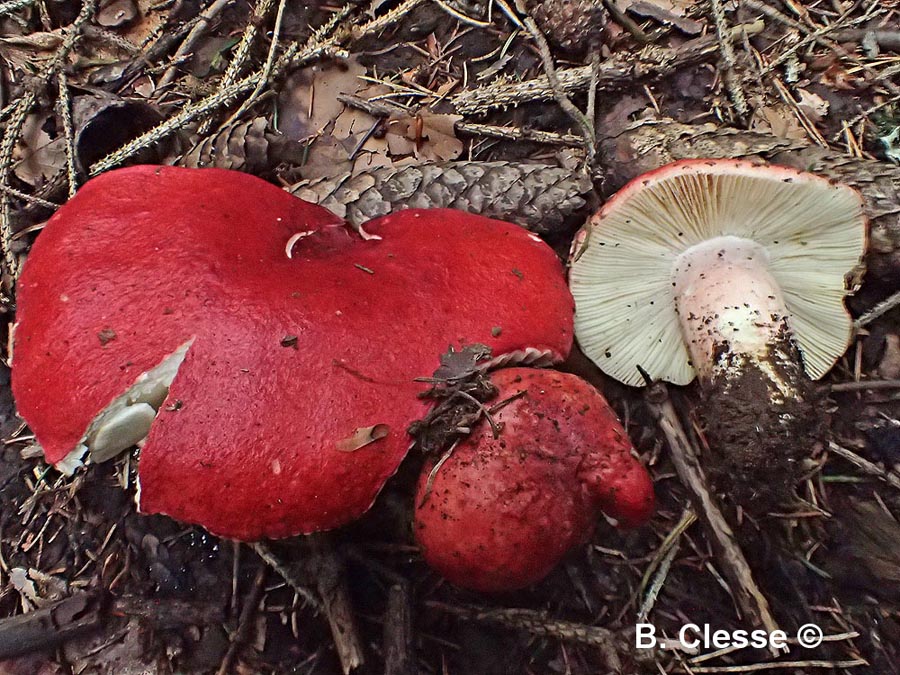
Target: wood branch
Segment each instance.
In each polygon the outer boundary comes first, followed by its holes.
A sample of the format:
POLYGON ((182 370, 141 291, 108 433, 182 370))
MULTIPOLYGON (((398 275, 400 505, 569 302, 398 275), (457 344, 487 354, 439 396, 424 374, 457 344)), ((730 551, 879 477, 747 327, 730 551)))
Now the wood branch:
MULTIPOLYGON (((637 54, 616 55, 600 63, 595 74, 591 65, 562 70, 556 73, 560 89, 566 94, 587 89, 594 76, 599 90, 632 85, 646 77, 664 77, 685 66, 700 62, 718 54, 720 42, 715 34, 694 39, 674 48, 665 48, 650 44, 637 54)), ((525 81, 514 83, 502 81, 479 88, 462 92, 450 99, 461 114, 468 115, 484 113, 495 108, 517 105, 524 102, 554 99, 556 93, 545 75, 525 81)), ((740 39, 743 34, 753 35, 762 31, 764 24, 762 20, 733 27, 723 38, 733 40, 740 39)))
POLYGON ((308 536, 312 551, 311 566, 315 575, 318 592, 321 597, 325 614, 331 628, 332 635, 344 674, 346 675, 364 664, 364 652, 359 638, 348 589, 346 584, 344 563, 327 534, 320 533, 308 536))
MULTIPOLYGON (((699 453, 686 434, 664 384, 656 383, 648 389, 646 400, 668 442, 671 456, 680 480, 689 491, 691 500, 705 527, 705 531, 716 555, 717 560, 729 582, 734 599, 747 621, 755 628, 762 628, 771 634, 778 627, 767 600, 755 582, 752 571, 729 524, 721 511, 704 475, 699 459, 699 453)), ((771 648, 773 655, 779 656, 778 650, 771 648)))
POLYGON ((384 619, 384 645, 385 675, 413 675, 418 672, 413 644, 412 625, 412 616, 413 606, 409 584, 403 583, 393 585, 389 590, 384 619))
POLYGON ((0 620, 0 660, 37 651, 48 651, 71 639, 82 636, 103 626, 106 614, 104 597, 96 594, 84 593, 66 598, 45 608, 0 620))
POLYGON ((900 282, 900 167, 886 162, 856 158, 825 148, 755 132, 704 125, 684 125, 671 120, 637 123, 614 137, 601 141, 601 162, 605 172, 603 192, 609 195, 634 177, 675 160, 698 158, 740 158, 759 159, 820 174, 858 189, 865 199, 867 212, 871 220, 871 234, 866 261, 867 276, 886 281, 900 282))
POLYGON ((610 669, 616 673, 622 672, 622 662, 619 655, 629 653, 632 640, 625 632, 616 632, 601 627, 554 619, 543 613, 534 610, 514 608, 490 609, 452 605, 436 601, 428 601, 424 603, 427 608, 454 615, 465 620, 527 631, 533 635, 545 636, 598 648, 604 656, 610 669))

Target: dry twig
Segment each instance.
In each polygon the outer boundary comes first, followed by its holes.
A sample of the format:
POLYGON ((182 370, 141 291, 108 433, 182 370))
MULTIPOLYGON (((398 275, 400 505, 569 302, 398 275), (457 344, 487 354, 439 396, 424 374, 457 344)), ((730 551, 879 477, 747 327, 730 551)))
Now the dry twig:
MULTIPOLYGON (((769 603, 754 580, 752 572, 730 526, 719 508, 707 482, 699 462, 699 453, 686 434, 663 383, 654 383, 648 391, 646 400, 668 442, 672 459, 681 482, 687 487, 721 566, 733 587, 732 592, 741 611, 752 625, 763 628, 770 633, 778 629, 778 625, 769 607, 769 603)), ((779 654, 773 647, 773 655, 779 654)))
MULTIPOLYGON (((604 61, 594 70, 590 65, 558 71, 556 75, 560 89, 566 94, 586 89, 595 77, 599 91, 637 82, 646 77, 662 77, 670 74, 682 67, 699 62, 718 52, 719 44, 716 36, 704 36, 687 42, 677 48, 666 48, 653 45, 646 47, 635 55, 615 55, 604 61)), ((533 101, 554 99, 555 93, 547 76, 540 76, 523 82, 511 83, 503 81, 457 94, 450 99, 460 113, 468 115, 484 113, 492 109, 533 101)), ((727 33, 731 41, 740 38, 743 33, 754 35, 760 33, 765 25, 760 21, 736 26, 727 33)))

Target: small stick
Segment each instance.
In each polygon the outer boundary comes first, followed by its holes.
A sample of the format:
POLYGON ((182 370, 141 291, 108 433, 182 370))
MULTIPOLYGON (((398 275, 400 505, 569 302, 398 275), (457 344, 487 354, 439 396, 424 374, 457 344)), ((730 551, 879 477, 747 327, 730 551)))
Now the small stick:
POLYGON ((348 589, 345 580, 345 568, 330 539, 326 534, 319 533, 308 537, 312 546, 313 564, 319 594, 322 599, 324 611, 329 623, 344 675, 363 665, 365 658, 357 630, 348 589))
POLYGON ((0 3, 0 17, 2 17, 34 4, 37 0, 10 0, 6 2, 0 3))
POLYGON ((637 22, 630 18, 623 10, 618 7, 613 0, 603 0, 604 6, 616 22, 626 29, 636 41, 643 45, 650 44, 653 40, 640 26, 637 22))
POLYGON ((318 613, 323 611, 322 603, 312 590, 301 583, 291 571, 269 548, 266 544, 260 543, 252 544, 252 547, 259 557, 280 576, 293 590, 300 597, 318 613))
POLYGON ((412 632, 412 613, 413 609, 410 589, 406 583, 392 585, 389 590, 384 618, 384 656, 385 664, 384 671, 385 675, 414 675, 418 670, 416 666, 412 632))
POLYGON ((886 299, 882 301, 857 319, 854 323, 854 327, 858 329, 864 327, 883 315, 900 305, 900 291, 897 291, 886 299))
MULTIPOLYGON (((770 633, 779 628, 772 614, 767 600, 754 580, 752 571, 737 542, 733 531, 716 503, 699 462, 699 454, 686 434, 664 384, 659 382, 650 386, 646 398, 648 406, 655 417, 669 444, 672 459, 681 481, 689 491, 696 510, 701 515, 705 528, 725 574, 735 586, 734 596, 741 611, 753 625, 762 627, 770 633)), ((780 654, 773 646, 771 650, 775 657, 780 654)))
POLYGON ((232 116, 226 122, 223 126, 226 127, 236 122, 243 114, 247 110, 254 105, 260 97, 264 87, 268 83, 271 76, 275 61, 275 57, 281 33, 282 22, 287 0, 280 0, 276 14, 276 18, 272 33, 272 36, 267 56, 260 79, 255 88, 232 116))
POLYGON ((467 134, 509 140, 525 140, 543 144, 576 147, 583 147, 584 143, 583 137, 572 134, 566 134, 526 128, 490 125, 460 121, 455 124, 455 129, 459 132, 467 134))
POLYGON ((829 442, 828 447, 829 451, 839 456, 853 464, 865 473, 879 478, 895 488, 900 489, 900 476, 894 472, 886 470, 845 448, 833 442, 829 442))
MULTIPOLYGON (((650 45, 637 54, 614 56, 600 63, 596 69, 590 65, 556 71, 559 86, 565 94, 586 89, 596 76, 598 90, 606 90, 647 77, 660 77, 672 74, 681 67, 699 62, 718 52, 719 44, 715 36, 708 35, 691 40, 676 48, 666 48, 650 45)), ((533 101, 554 99, 556 95, 547 76, 541 76, 513 84, 500 82, 457 94, 450 99, 460 113, 467 115, 482 113, 492 109, 533 101)), ((727 37, 732 40, 739 39, 745 33, 750 36, 760 33, 765 26, 762 20, 736 26, 729 31, 727 37)))
POLYGON ((540 612, 527 609, 509 608, 493 610, 485 610, 474 607, 457 606, 435 601, 428 601, 424 603, 427 608, 455 615, 466 620, 524 630, 534 635, 553 637, 561 640, 583 644, 599 648, 607 659, 607 666, 614 672, 621 672, 622 666, 618 653, 626 641, 624 635, 601 627, 553 619, 540 612))
POLYGON ((710 0, 711 7, 722 58, 723 77, 729 96, 736 111, 741 118, 746 118, 749 110, 740 80, 737 76, 735 70, 735 57, 732 40, 722 4, 722 0, 710 0))
POLYGON ((826 391, 837 392, 855 392, 867 390, 889 390, 900 389, 900 379, 892 380, 879 380, 859 381, 835 383, 830 385, 826 385, 822 388, 826 391))
POLYGON ((900 51, 900 31, 882 30, 852 29, 844 29, 833 32, 834 39, 839 42, 845 42, 861 40, 871 35, 877 45, 883 49, 896 51, 900 51))
POLYGON ((848 668, 869 665, 865 659, 854 659, 845 661, 832 661, 816 660, 798 661, 766 662, 746 665, 728 666, 690 666, 686 672, 693 673, 741 673, 758 672, 768 670, 791 669, 823 668, 834 669, 848 668))
POLYGON ((68 640, 84 635, 101 627, 105 613, 102 598, 94 594, 82 593, 64 599, 45 608, 0 620, 0 660, 37 651, 48 651, 68 640))
POLYGON ((524 0, 515 0, 515 6, 525 26, 538 48, 546 76, 554 97, 561 108, 580 128, 584 139, 583 143, 586 154, 586 166, 592 166, 596 153, 596 138, 594 127, 586 117, 573 103, 560 83, 547 40, 525 7, 524 0))
POLYGON ((63 124, 65 143, 66 167, 69 199, 74 196, 78 188, 75 160, 75 153, 74 132, 69 87, 64 68, 57 72, 58 94, 57 109, 63 124))
POLYGON ((211 23, 226 6, 234 0, 216 0, 200 14, 199 19, 179 47, 172 59, 171 64, 158 83, 157 89, 167 86, 174 80, 177 74, 178 65, 185 59, 209 27, 211 23))
MULTIPOLYGON (((267 18, 275 0, 257 0, 257 3, 245 28, 241 41, 236 49, 219 86, 227 86, 235 82, 246 62, 250 49, 263 22, 267 18)), ((204 120, 198 128, 198 134, 202 137, 209 133, 212 125, 212 118, 210 117, 204 120)))
POLYGON ((841 48, 837 43, 817 33, 810 28, 786 15, 775 8, 757 0, 742 0, 743 4, 798 31, 814 39, 816 43, 827 48, 840 58, 845 58, 859 68, 863 70, 874 78, 892 94, 896 95, 900 94, 900 88, 854 55, 841 48))
POLYGON ((218 670, 216 675, 226 675, 231 671, 231 667, 239 650, 245 643, 249 635, 253 617, 259 610, 259 605, 264 593, 264 583, 267 570, 267 565, 260 565, 258 569, 251 589, 248 594, 241 612, 237 628, 231 637, 231 642, 218 670))

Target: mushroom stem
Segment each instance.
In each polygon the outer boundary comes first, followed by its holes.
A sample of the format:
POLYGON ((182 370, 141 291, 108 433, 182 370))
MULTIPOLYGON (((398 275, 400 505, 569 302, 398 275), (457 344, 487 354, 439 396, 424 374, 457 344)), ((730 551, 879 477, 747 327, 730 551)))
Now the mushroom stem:
POLYGON ((676 259, 673 269, 673 287, 676 309, 694 368, 705 385, 718 381, 729 382, 739 377, 748 366, 754 366, 770 381, 771 395, 777 399, 798 396, 796 378, 802 377, 798 353, 791 338, 786 307, 780 287, 768 269, 768 255, 764 247, 751 240, 733 236, 720 236, 690 247, 676 259))
POLYGON ((817 438, 821 421, 816 412, 816 393, 803 368, 801 354, 791 332, 789 316, 779 285, 768 269, 769 259, 764 247, 748 239, 732 236, 719 236, 689 248, 676 259, 672 274, 675 305, 693 366, 705 390, 706 401, 700 414, 711 451, 720 457, 710 472, 720 488, 741 496, 739 501, 755 510, 763 510, 789 496, 810 439, 817 438))

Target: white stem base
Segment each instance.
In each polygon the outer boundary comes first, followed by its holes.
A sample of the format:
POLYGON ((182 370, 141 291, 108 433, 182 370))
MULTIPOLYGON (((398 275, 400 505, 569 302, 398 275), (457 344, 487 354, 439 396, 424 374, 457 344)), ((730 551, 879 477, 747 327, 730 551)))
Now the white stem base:
POLYGON ((799 367, 791 343, 788 314, 780 288, 768 269, 768 257, 764 248, 750 240, 732 236, 721 236, 692 247, 679 256, 673 269, 673 289, 683 334, 695 369, 702 382, 731 378, 751 364, 759 368, 773 383, 782 396, 793 396, 797 391, 784 376, 784 367, 793 372, 799 367))

